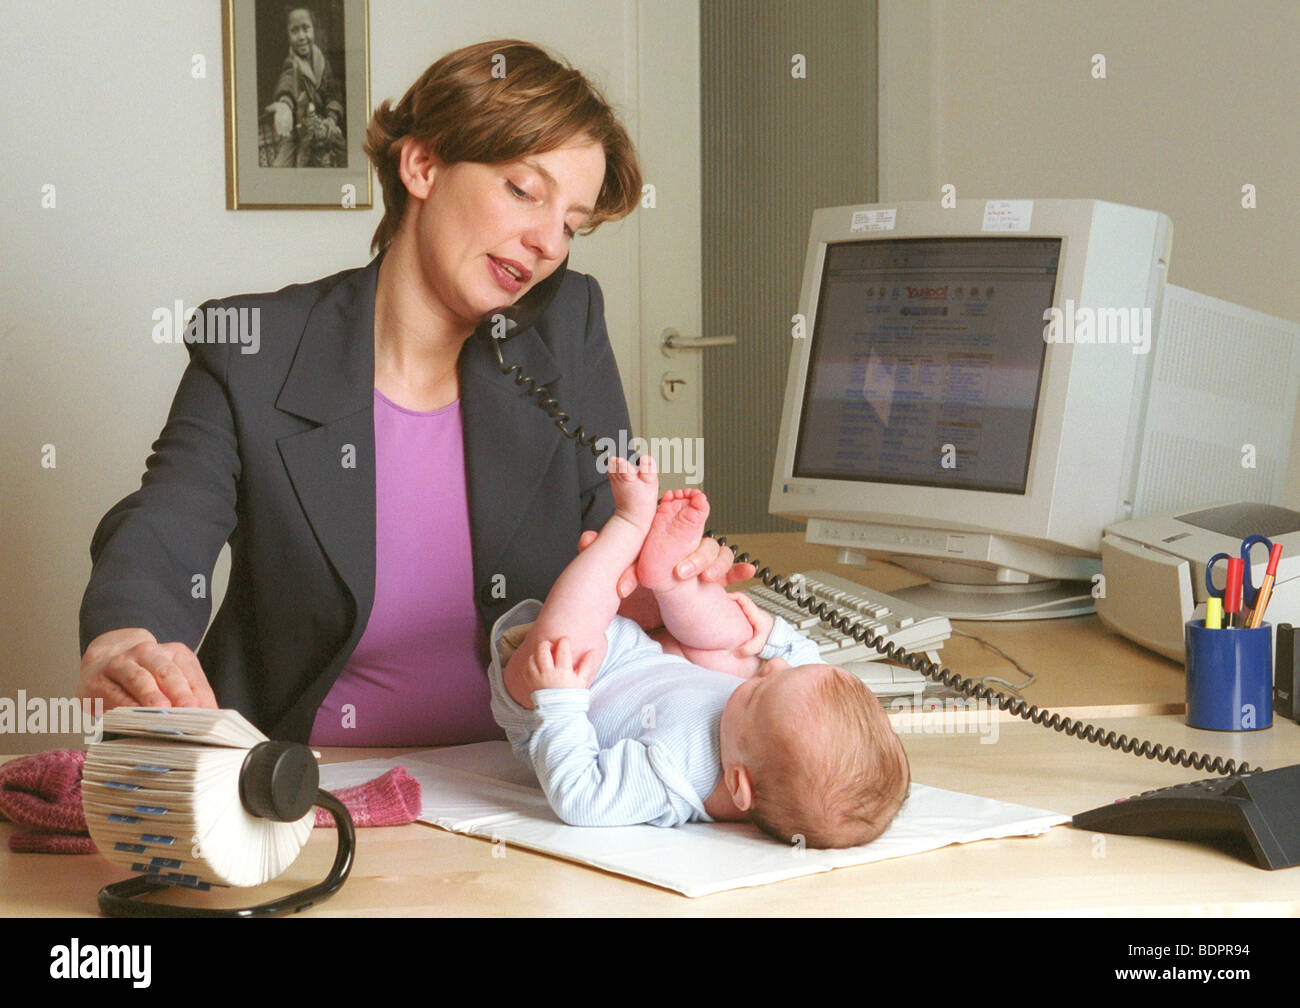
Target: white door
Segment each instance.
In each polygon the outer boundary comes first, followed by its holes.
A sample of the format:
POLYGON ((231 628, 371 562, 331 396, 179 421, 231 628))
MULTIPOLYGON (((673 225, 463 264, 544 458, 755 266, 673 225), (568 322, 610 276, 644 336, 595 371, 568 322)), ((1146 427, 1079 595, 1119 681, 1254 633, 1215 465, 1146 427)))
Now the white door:
POLYGON ((700 68, 698 0, 625 0, 620 4, 585 9, 585 17, 558 21, 562 36, 555 43, 561 52, 600 84, 631 135, 640 160, 645 187, 641 204, 625 221, 606 225, 574 242, 570 265, 597 278, 604 294, 606 323, 627 396, 632 428, 624 438, 638 451, 651 450, 659 463, 664 489, 701 484, 701 349, 682 349, 667 357, 662 351, 663 332, 676 329, 682 339, 698 338, 702 309, 701 237, 700 68), (632 445, 634 438, 645 439, 646 445, 632 445))
POLYGON ((676 349, 668 357, 663 351, 663 333, 674 329, 682 341, 701 337, 701 202, 699 13, 697 0, 638 0, 639 151, 647 189, 638 212, 640 239, 640 430, 661 468, 661 484, 665 489, 699 485, 703 478, 701 391, 701 349, 676 349))

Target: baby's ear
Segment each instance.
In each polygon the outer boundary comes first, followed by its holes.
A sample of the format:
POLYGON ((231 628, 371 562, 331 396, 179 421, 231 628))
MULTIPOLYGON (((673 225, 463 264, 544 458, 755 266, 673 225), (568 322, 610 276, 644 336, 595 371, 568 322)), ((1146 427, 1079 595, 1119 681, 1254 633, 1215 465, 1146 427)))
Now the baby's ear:
POLYGON ((749 812, 753 804, 752 788, 749 773, 742 764, 733 764, 724 769, 724 781, 732 801, 738 810, 742 812, 749 812))

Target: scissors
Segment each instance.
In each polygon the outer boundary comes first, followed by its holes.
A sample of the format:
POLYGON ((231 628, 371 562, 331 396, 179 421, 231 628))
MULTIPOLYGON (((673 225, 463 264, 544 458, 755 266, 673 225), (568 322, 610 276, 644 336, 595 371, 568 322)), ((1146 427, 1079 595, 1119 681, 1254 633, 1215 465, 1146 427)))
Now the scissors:
MULTIPOLYGON (((1274 545, 1266 536, 1255 534, 1242 539, 1240 554, 1243 561, 1242 595, 1242 606, 1244 610, 1254 609, 1259 591, 1252 583, 1252 569, 1251 552, 1254 547, 1262 544, 1270 554, 1274 545)), ((1213 572, 1216 565, 1220 560, 1227 561, 1231 559, 1229 554, 1221 552, 1211 557, 1206 566, 1205 573, 1205 581, 1208 594, 1224 601, 1226 612, 1228 602, 1225 598, 1225 588, 1217 588, 1214 583, 1213 572)))

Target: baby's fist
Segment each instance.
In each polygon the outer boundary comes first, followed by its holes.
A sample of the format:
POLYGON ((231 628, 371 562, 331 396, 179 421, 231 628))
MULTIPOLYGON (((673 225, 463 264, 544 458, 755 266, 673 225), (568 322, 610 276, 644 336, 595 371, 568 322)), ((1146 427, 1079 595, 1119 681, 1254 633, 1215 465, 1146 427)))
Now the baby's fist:
POLYGON ((527 668, 528 690, 533 691, 552 688, 589 688, 596 672, 594 653, 589 651, 574 665, 570 644, 567 638, 561 638, 555 642, 544 640, 538 642, 527 668))

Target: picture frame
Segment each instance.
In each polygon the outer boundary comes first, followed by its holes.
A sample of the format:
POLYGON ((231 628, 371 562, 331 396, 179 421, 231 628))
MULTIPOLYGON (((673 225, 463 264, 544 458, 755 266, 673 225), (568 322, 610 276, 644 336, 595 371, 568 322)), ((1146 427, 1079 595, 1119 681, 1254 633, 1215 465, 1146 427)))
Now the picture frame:
POLYGON ((361 209, 373 207, 372 173, 363 146, 370 106, 368 0, 223 0, 223 30, 227 197, 227 209, 361 209))

